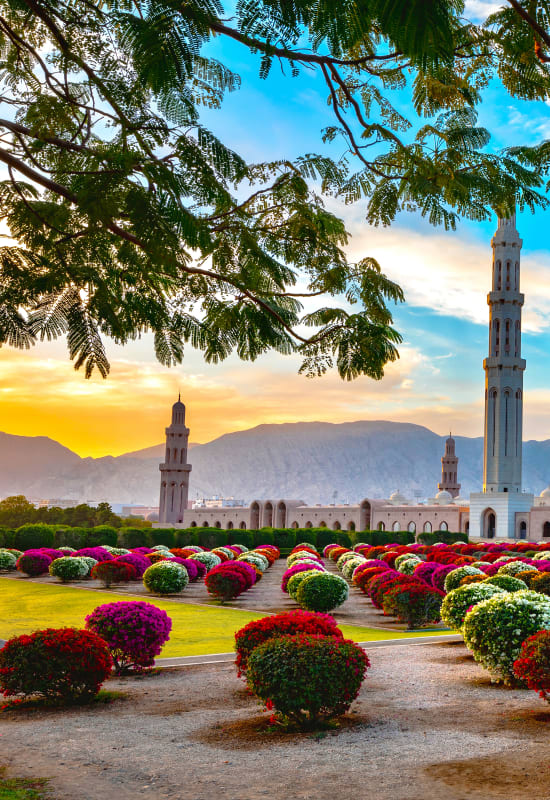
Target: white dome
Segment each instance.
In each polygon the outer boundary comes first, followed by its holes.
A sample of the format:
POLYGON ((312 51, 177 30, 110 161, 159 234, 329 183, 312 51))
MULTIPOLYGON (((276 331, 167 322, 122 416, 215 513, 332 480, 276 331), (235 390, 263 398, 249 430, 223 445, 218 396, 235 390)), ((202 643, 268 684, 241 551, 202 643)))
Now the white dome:
POLYGON ((436 494, 435 499, 439 504, 451 504, 453 501, 452 495, 446 490, 441 490, 436 494))
POLYGON ((546 488, 540 493, 540 497, 543 498, 550 498, 550 486, 546 488))
POLYGON ((408 503, 407 498, 398 491, 391 493, 389 500, 394 505, 403 505, 408 503))

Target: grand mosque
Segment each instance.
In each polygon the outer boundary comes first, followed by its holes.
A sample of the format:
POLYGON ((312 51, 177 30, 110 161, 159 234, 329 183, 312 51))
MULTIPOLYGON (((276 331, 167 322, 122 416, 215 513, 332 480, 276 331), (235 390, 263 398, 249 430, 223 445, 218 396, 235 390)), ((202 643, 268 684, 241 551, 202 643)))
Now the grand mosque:
POLYGON ((471 537, 491 538, 550 539, 550 487, 537 498, 522 489, 523 378, 526 362, 521 356, 521 314, 525 296, 520 291, 520 253, 522 245, 514 217, 500 220, 491 242, 493 251, 492 288, 488 295, 489 315, 489 355, 484 361, 485 387, 483 491, 470 494, 469 499, 461 497, 454 438, 450 436, 446 441, 438 492, 424 504, 413 504, 396 491, 387 499, 366 498, 356 505, 307 505, 299 499, 273 498, 253 501, 248 507, 188 508, 189 481, 192 467, 188 462, 188 429, 185 424, 185 407, 179 398, 173 407, 171 424, 166 430, 166 452, 164 462, 160 464, 161 479, 158 527, 184 527, 207 526, 228 529, 257 529, 264 526, 305 528, 310 527, 326 527, 336 530, 364 530, 409 531, 413 533, 440 531, 466 532, 471 537))

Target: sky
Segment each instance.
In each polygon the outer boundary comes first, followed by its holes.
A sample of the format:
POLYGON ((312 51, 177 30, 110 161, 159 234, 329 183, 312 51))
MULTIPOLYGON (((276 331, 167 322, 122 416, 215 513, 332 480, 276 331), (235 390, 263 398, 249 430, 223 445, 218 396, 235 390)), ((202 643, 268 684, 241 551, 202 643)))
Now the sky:
MULTIPOLYGON (((49 436, 83 456, 116 455, 161 443, 172 405, 181 390, 193 442, 207 442, 222 434, 266 423, 321 420, 335 423, 363 419, 381 419, 422 424, 440 434, 482 436, 484 378, 482 364, 488 346, 486 293, 490 290, 491 258, 490 240, 497 220, 481 224, 462 221, 455 233, 434 228, 416 214, 402 214, 390 228, 374 228, 365 222, 365 202, 349 206, 331 200, 330 209, 344 218, 352 237, 347 251, 351 260, 374 255, 385 273, 404 288, 407 303, 394 308, 395 325, 403 337, 399 361, 388 366, 384 378, 378 382, 365 377, 346 383, 334 373, 312 380, 298 375, 298 358, 268 354, 249 364, 232 357, 220 365, 205 365, 200 353, 188 348, 182 365, 169 369, 157 363, 149 335, 123 348, 109 342, 111 373, 107 381, 97 377, 86 380, 82 371, 75 372, 68 358, 65 342, 42 343, 27 351, 0 349, 0 431, 18 435, 49 436)), ((275 68, 265 82, 258 78, 258 60, 234 42, 215 43, 242 78, 241 89, 227 97, 221 110, 205 112, 203 122, 249 160, 256 161, 327 151, 321 140, 321 129, 333 121, 320 80, 306 73, 294 79, 275 68)), ((550 210, 518 215, 517 225, 524 242, 522 253, 522 289, 525 293, 523 354, 526 359, 524 439, 550 439, 550 249, 547 238, 550 222, 550 210)), ((523 143, 533 144, 550 137, 550 105, 512 100, 497 84, 489 86, 480 109, 480 122, 492 131, 494 148, 523 143)), ((499 3, 470 0, 467 10, 473 17, 495 9, 499 3)), ((406 111, 406 96, 397 100, 406 111)))

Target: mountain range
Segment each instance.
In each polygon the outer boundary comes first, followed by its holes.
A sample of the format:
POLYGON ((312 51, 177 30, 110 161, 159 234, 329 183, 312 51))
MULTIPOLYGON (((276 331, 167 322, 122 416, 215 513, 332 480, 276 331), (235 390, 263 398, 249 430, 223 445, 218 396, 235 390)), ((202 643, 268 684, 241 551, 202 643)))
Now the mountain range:
MULTIPOLYGON (((220 495, 246 500, 283 497, 301 499, 308 503, 354 502, 364 497, 388 497, 395 489, 412 499, 432 496, 437 490, 445 438, 420 425, 384 421, 359 421, 336 424, 317 422, 261 425, 247 430, 226 434, 208 443, 190 445, 189 461, 192 465, 190 497, 220 495)), ((64 498, 82 502, 106 500, 111 503, 157 505, 159 490, 159 465, 164 453, 164 443, 115 457, 82 458, 59 443, 45 436, 29 437, 0 433, 0 498, 13 494, 23 494, 30 498, 64 498)), ((482 477, 483 439, 456 436, 456 451, 459 458, 459 480, 462 484, 461 495, 480 490, 482 477)), ((550 481, 550 440, 524 442, 524 488, 539 493, 550 481)))

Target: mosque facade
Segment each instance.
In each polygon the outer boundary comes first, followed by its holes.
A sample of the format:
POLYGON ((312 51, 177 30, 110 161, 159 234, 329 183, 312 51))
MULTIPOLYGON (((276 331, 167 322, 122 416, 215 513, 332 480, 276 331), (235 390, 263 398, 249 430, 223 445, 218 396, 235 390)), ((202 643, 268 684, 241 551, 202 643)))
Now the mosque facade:
POLYGON ((497 230, 491 241, 493 252, 492 287, 487 299, 489 307, 489 355, 484 361, 485 387, 483 491, 471 494, 469 499, 461 497, 455 441, 451 435, 446 441, 438 493, 424 504, 413 504, 397 491, 387 499, 366 498, 355 505, 309 505, 298 499, 274 498, 255 500, 248 506, 188 509, 189 481, 192 467, 187 462, 189 429, 185 426, 185 407, 180 398, 172 409, 172 421, 166 432, 166 450, 164 462, 160 464, 161 482, 158 526, 182 528, 206 526, 224 529, 258 529, 265 526, 281 528, 326 527, 335 530, 373 530, 421 532, 447 531, 468 533, 471 538, 527 539, 531 541, 550 540, 550 486, 537 498, 522 489, 523 374, 527 365, 521 354, 521 318, 524 296, 520 291, 520 253, 522 245, 514 215, 508 219, 499 219, 497 230))

